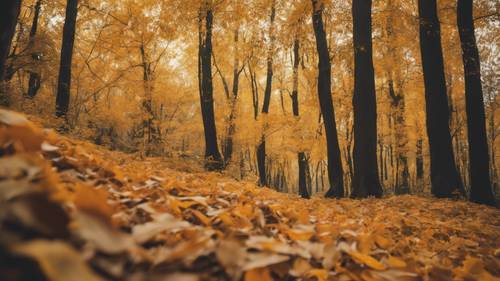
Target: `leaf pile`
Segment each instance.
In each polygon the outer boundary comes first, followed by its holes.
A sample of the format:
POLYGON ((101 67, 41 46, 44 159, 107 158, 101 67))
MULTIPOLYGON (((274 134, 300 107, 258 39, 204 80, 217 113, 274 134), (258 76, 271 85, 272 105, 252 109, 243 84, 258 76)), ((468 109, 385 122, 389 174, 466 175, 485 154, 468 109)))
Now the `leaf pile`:
POLYGON ((238 182, 213 173, 184 173, 164 168, 161 159, 136 160, 130 155, 108 151, 85 142, 73 140, 38 128, 23 116, 9 111, 0 110, 0 275, 3 280, 131 280, 171 281, 222 280, 267 281, 272 280, 404 280, 500 280, 500 210, 464 202, 408 196, 361 200, 333 200, 318 198, 304 200, 292 195, 283 194, 248 183, 238 182))

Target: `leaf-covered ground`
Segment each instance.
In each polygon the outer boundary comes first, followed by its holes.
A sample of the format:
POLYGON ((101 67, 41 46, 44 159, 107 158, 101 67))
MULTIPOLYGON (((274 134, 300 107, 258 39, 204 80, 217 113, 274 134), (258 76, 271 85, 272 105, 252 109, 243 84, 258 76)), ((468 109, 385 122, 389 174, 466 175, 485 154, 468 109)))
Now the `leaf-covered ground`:
POLYGON ((174 281, 209 280, 238 280, 253 281, 288 280, 500 280, 500 210, 466 202, 407 196, 362 200, 314 198, 307 200, 226 178, 214 173, 186 173, 168 169, 160 159, 139 160, 129 155, 109 151, 82 141, 74 140, 37 127, 20 115, 0 109, 0 280, 59 280, 63 281, 128 280, 174 281))

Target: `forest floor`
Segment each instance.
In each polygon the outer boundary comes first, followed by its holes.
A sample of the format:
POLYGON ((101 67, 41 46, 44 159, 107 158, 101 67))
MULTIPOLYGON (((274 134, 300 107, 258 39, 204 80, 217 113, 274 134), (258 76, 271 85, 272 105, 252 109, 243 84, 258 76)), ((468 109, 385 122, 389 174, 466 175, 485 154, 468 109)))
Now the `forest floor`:
POLYGON ((225 177, 219 174, 199 172, 187 173, 167 168, 160 158, 137 159, 130 155, 110 151, 86 142, 59 135, 49 130, 43 130, 19 114, 0 109, 0 275, 2 280, 62 280, 66 281, 125 280, 177 281, 222 280, 266 281, 275 280, 500 280, 500 210, 463 201, 442 200, 413 196, 396 196, 380 199, 353 200, 348 199, 337 200, 318 198, 307 200, 225 177))

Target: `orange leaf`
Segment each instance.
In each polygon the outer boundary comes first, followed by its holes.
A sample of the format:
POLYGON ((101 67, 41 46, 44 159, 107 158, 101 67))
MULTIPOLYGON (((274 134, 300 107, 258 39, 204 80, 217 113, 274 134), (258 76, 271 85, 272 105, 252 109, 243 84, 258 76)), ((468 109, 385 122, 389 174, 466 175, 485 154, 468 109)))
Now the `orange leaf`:
POLYGON ((270 272, 268 268, 255 268, 257 269, 253 269, 246 272, 244 277, 244 281, 273 281, 272 276, 271 278, 270 272))
POLYGON ((355 251, 349 251, 348 254, 358 262, 362 263, 369 267, 373 269, 380 270, 385 270, 386 266, 372 257, 355 251))

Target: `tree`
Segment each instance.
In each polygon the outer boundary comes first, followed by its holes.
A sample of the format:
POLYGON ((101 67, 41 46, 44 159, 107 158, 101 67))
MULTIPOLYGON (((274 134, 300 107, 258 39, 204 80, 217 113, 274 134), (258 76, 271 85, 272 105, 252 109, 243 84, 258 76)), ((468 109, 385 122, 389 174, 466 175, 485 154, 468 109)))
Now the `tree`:
MULTIPOLYGON (((273 0, 271 6, 269 33, 270 41, 267 58, 266 87, 265 85, 263 105, 261 112, 264 117, 269 113, 269 109, 272 90, 273 74, 273 59, 274 37, 274 24, 276 13, 275 0, 273 0)), ((266 135, 265 137, 266 124, 264 124, 264 131, 262 135, 261 141, 257 148, 257 156, 259 179, 259 183, 261 186, 265 186, 268 184, 266 172, 266 135)))
POLYGON ((465 80, 465 92, 469 149, 470 196, 471 201, 483 204, 496 205, 490 180, 488 147, 485 120, 485 113, 481 80, 480 60, 474 32, 475 30, 473 16, 473 0, 458 0, 457 7, 457 22, 461 43, 465 80))
POLYGON ((315 35, 318 58, 318 93, 321 113, 323 117, 324 123, 327 147, 328 169, 328 175, 330 187, 325 196, 328 197, 335 197, 339 198, 344 196, 343 169, 340 154, 340 150, 337 132, 333 102, 331 94, 331 66, 326 35, 322 19, 323 7, 322 1, 316 0, 312 0, 312 5, 313 9, 312 16, 313 27, 315 35))
MULTIPOLYGON (((36 95, 40 87, 41 79, 40 74, 36 71, 30 71, 29 82, 27 96, 30 98, 34 98, 36 95)), ((35 7, 35 11, 31 28, 30 33, 30 40, 29 45, 33 46, 37 31, 39 18, 41 8, 42 0, 37 0, 35 7)), ((34 62, 39 61, 39 54, 35 52, 31 54, 34 62)))
POLYGON ((433 195, 440 198, 447 197, 452 197, 455 193, 463 191, 462 183, 456 168, 455 159, 453 155, 452 142, 448 123, 449 119, 449 111, 446 88, 440 32, 440 25, 437 13, 437 7, 436 0, 418 0, 421 58, 423 71, 425 90, 426 114, 426 124, 430 151, 431 181, 431 190, 433 195))
POLYGON ((0 4, 0 82, 4 82, 5 67, 6 63, 10 50, 12 42, 15 32, 17 22, 20 11, 21 5, 21 1, 15 0, 3 0, 0 4))
POLYGON ((76 24, 78 9, 78 0, 67 0, 66 15, 63 30, 63 34, 62 43, 60 64, 58 86, 56 101, 56 117, 62 117, 66 115, 68 111, 70 99, 71 79, 71 74, 73 51, 76 29, 76 24))
POLYGON ((382 189, 378 178, 377 155, 377 120, 374 73, 372 54, 371 0, 353 0, 352 9, 354 31, 353 32, 355 75, 355 85, 353 101, 354 119, 354 176, 352 184, 352 197, 363 198, 369 196, 382 196, 382 189))
MULTIPOLYGON (((299 112, 298 89, 298 79, 300 59, 299 52, 300 44, 299 39, 295 38, 293 45, 293 87, 291 96, 292 100, 292 106, 293 114, 297 119, 299 116, 299 112)), ((307 173, 309 166, 308 160, 304 151, 299 151, 297 154, 298 160, 299 176, 299 180, 298 184, 299 188, 299 195, 303 198, 310 198, 307 186, 307 173)))
POLYGON ((199 66, 200 96, 201 108, 205 137, 205 165, 206 169, 211 171, 216 170, 221 170, 223 167, 223 163, 221 155, 218 148, 214 109, 212 70, 212 38, 213 16, 213 11, 209 1, 205 1, 200 10, 199 17, 199 66), (202 27, 204 17, 205 23, 205 28, 202 27))
POLYGON ((224 165, 227 166, 230 162, 232 158, 234 141, 233 142, 234 135, 236 131, 236 126, 235 122, 236 116, 239 88, 239 82, 240 76, 244 69, 245 65, 244 63, 240 68, 239 61, 239 46, 238 48, 239 40, 239 26, 234 29, 233 43, 234 47, 233 66, 233 74, 231 94, 229 94, 229 88, 226 79, 222 74, 221 70, 218 69, 218 73, 220 74, 226 92, 230 102, 230 114, 228 122, 227 134, 225 139, 223 148, 224 160, 224 165))

